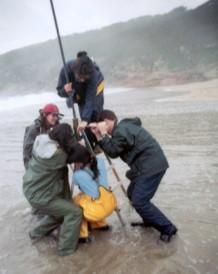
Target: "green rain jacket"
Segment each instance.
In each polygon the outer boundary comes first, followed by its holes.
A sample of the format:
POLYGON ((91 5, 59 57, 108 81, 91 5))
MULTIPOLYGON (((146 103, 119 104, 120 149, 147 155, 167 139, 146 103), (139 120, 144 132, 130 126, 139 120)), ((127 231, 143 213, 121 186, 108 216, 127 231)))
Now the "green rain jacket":
POLYGON ((23 191, 25 196, 29 203, 35 207, 43 207, 56 197, 71 199, 70 191, 68 181, 68 170, 66 162, 67 158, 66 154, 59 146, 55 141, 51 140, 47 134, 42 134, 37 137, 34 143, 32 156, 25 174, 23 178, 23 191))
POLYGON ((100 141, 100 145, 105 152, 112 158, 120 157, 131 169, 125 175, 131 180, 142 175, 151 176, 165 170, 169 167, 168 162, 159 144, 152 136, 149 132, 142 127, 141 120, 138 118, 134 118, 132 119, 124 119, 117 124, 114 129, 111 137, 106 136, 100 141))

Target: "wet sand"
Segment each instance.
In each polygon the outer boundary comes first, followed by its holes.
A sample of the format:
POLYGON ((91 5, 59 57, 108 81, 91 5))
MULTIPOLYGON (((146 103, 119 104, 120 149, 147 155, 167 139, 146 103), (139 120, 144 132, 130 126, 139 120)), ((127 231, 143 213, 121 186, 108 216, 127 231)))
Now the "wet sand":
MULTIPOLYGON (((131 228, 129 222, 140 219, 129 206, 127 199, 116 185, 116 181, 109 170, 110 181, 118 197, 122 215, 126 223, 125 229, 122 228, 115 213, 108 219, 113 228, 111 232, 96 232, 92 234, 93 242, 89 245, 79 246, 77 252, 72 256, 61 258, 56 255, 56 243, 54 239, 47 238, 33 245, 29 239, 28 234, 29 229, 34 226, 36 222, 22 193, 22 176, 24 171, 22 161, 22 141, 25 124, 26 126, 35 118, 39 105, 27 107, 1 112, 0 132, 0 163, 1 167, 0 180, 0 233, 0 274, 18 274, 29 273, 33 274, 68 273, 93 273, 125 274, 129 273, 166 274, 214 274, 218 273, 218 180, 218 98, 211 100, 177 100, 178 96, 187 96, 188 90, 174 91, 173 89, 166 91, 166 87, 147 90, 138 89, 106 96, 106 108, 112 108, 120 114, 120 118, 128 116, 140 116, 145 127, 159 140, 165 151, 170 163, 170 167, 153 201, 175 222, 179 229, 178 235, 168 244, 160 243, 158 233, 152 229, 136 228, 131 228)), ((129 183, 125 177, 126 165, 119 160, 114 161, 126 187, 129 183)), ((61 109, 66 115, 65 120, 70 122, 71 112, 66 109, 64 101, 60 100, 59 104, 61 109)))

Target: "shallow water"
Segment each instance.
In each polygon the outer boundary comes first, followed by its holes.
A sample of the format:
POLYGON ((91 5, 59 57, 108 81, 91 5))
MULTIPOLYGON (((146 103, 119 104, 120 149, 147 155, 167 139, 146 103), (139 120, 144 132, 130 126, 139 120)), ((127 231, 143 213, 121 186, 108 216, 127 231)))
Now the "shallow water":
MULTIPOLYGON (((118 197, 122 215, 126 223, 125 229, 122 228, 115 213, 109 219, 109 223, 113 225, 113 230, 109 232, 96 232, 92 234, 93 242, 89 245, 80 246, 74 255, 66 258, 59 258, 56 254, 56 242, 49 237, 33 246, 28 237, 28 231, 37 221, 31 216, 29 207, 22 194, 22 177, 23 173, 22 154, 22 142, 24 127, 34 119, 42 101, 35 101, 29 106, 16 107, 16 101, 13 110, 6 109, 1 112, 0 129, 0 164, 1 168, 0 179, 0 233, 0 273, 20 274, 27 273, 35 274, 66 273, 112 273, 119 274, 123 273, 174 274, 185 274, 192 273, 213 274, 218 273, 218 201, 218 105, 218 101, 178 102, 172 100, 173 97, 179 95, 172 92, 164 92, 160 89, 142 90, 138 89, 124 92, 112 92, 106 96, 106 107, 114 109, 122 117, 139 115, 142 119, 144 126, 158 139, 167 154, 170 163, 170 167, 153 201, 175 222, 179 229, 179 233, 170 244, 165 244, 158 241, 159 234, 152 229, 132 228, 128 225, 130 221, 139 219, 120 190, 116 185, 116 181, 109 170, 109 174, 111 183, 118 197), (164 98, 171 98, 171 100, 161 100, 164 98)), ((126 187, 129 183, 125 178, 126 166, 118 160, 114 160, 116 166, 126 187)), ((64 101, 57 99, 62 112, 66 113, 65 120, 70 122, 71 112, 66 109, 64 101)))

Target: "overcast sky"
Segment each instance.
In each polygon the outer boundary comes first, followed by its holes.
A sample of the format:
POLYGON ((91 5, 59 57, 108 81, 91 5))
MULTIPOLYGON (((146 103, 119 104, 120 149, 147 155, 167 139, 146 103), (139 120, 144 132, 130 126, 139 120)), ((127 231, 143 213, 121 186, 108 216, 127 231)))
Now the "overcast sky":
MULTIPOLYGON (((143 15, 148 15, 161 14, 169 11, 178 6, 185 6, 188 8, 193 8, 207 1, 204 0, 120 0, 86 0, 82 1, 66 0, 53 0, 58 18, 61 34, 69 34, 102 27, 115 22, 123 21, 143 15)), ((0 54, 10 50, 50 39, 56 36, 50 8, 50 0, 0 0, 0 54)))

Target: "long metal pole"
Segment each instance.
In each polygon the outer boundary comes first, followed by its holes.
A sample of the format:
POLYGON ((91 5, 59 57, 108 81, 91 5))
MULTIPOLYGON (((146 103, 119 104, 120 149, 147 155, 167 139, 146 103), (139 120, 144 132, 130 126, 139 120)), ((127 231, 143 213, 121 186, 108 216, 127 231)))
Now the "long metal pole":
MULTIPOLYGON (((62 42, 58 25, 58 23, 54 6, 53 1, 54 0, 50 0, 51 7, 54 20, 57 36, 60 50, 61 54, 61 56, 63 64, 64 72, 67 83, 71 82, 70 81, 69 76, 67 71, 66 62, 66 61, 63 48, 62 42)), ((72 104, 72 111, 74 119, 77 119, 76 114, 76 113, 73 100, 73 95, 70 95, 71 100, 72 104)))

